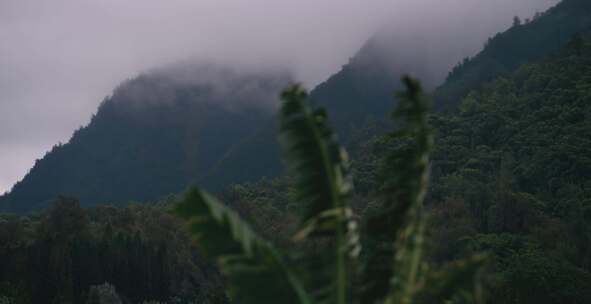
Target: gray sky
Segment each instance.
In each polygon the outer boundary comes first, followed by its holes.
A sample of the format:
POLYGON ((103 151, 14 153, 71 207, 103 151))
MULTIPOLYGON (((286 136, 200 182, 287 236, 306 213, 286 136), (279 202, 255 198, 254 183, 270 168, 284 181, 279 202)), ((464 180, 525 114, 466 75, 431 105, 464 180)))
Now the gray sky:
POLYGON ((48 0, 0 0, 0 194, 25 175, 36 159, 41 157, 57 142, 67 142, 73 131, 86 123, 101 101, 118 83, 147 69, 190 58, 196 61, 213 61, 234 64, 290 68, 301 81, 311 87, 338 70, 377 29, 387 25, 400 33, 415 28, 430 31, 442 31, 463 41, 450 41, 462 56, 472 55, 481 47, 488 36, 507 27, 514 15, 528 17, 554 4, 556 0, 48 0))

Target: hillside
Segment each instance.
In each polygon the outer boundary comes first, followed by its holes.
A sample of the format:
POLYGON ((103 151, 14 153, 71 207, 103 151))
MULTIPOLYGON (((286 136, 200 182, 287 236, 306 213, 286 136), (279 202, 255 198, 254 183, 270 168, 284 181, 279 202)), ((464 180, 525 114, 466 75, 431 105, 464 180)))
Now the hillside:
POLYGON ((569 41, 574 34, 584 32, 591 28, 591 2, 586 0, 565 0, 542 14, 538 14, 531 20, 521 21, 517 18, 510 29, 491 38, 487 41, 483 50, 472 58, 467 58, 450 72, 444 84, 437 88, 434 93, 434 100, 435 108, 439 110, 455 110, 459 103, 468 93, 501 76, 509 75, 522 64, 539 60, 560 49, 569 41))
POLYGON ((440 245, 437 258, 443 259, 456 257, 467 251, 488 251, 494 256, 493 271, 500 276, 490 290, 499 303, 586 303, 591 301, 591 154, 591 40, 578 37, 555 55, 538 63, 522 66, 506 78, 501 78, 471 94, 461 102, 459 115, 437 117, 433 122, 439 133, 433 161, 433 188, 430 195, 436 212, 441 216, 439 224, 434 227, 435 235, 440 245))
MULTIPOLYGON (((497 303, 587 303, 591 301, 591 142, 591 103, 591 38, 576 38, 565 48, 542 60, 522 66, 514 72, 487 85, 463 100, 458 113, 432 115, 431 123, 437 132, 431 164, 432 176, 426 202, 428 210, 429 256, 435 266, 483 252, 489 255, 489 265, 483 277, 487 297, 497 303)), ((221 198, 247 216, 261 233, 278 242, 289 237, 293 227, 292 217, 299 204, 290 194, 291 177, 233 186, 222 193, 221 198)), ((380 135, 367 126, 367 132, 356 139, 352 150, 355 191, 353 207, 364 223, 382 198, 377 194, 387 172, 384 158, 389 151, 403 144, 396 135, 380 135)))
MULTIPOLYGON (((287 76, 278 74, 244 75, 212 66, 163 68, 123 83, 112 95, 103 102, 89 125, 77 131, 68 143, 56 146, 43 158, 37 162, 24 179, 15 185, 11 192, 0 199, 0 208, 6 211, 23 212, 46 207, 57 195, 62 194, 78 197, 83 205, 92 205, 101 202, 123 204, 133 201, 152 201, 183 190, 189 185, 198 184, 216 192, 233 183, 255 181, 263 176, 274 177, 284 172, 276 139, 276 122, 274 117, 275 99, 290 80, 287 76)), ((401 33, 381 32, 370 39, 346 65, 311 92, 311 99, 331 110, 331 119, 345 142, 356 129, 368 121, 383 120, 388 109, 392 107, 391 93, 400 88, 398 79, 405 73, 412 73, 426 81, 431 89, 442 80, 447 66, 452 66, 452 58, 442 59, 435 69, 427 63, 428 52, 418 53, 414 49, 432 49, 427 38, 400 46, 401 33)))
POLYGON ((60 194, 69 195, 79 198, 84 206, 106 202, 120 204, 136 201, 152 201, 183 190, 203 177, 220 158, 244 138, 250 136, 270 118, 277 104, 277 94, 290 80, 289 76, 276 73, 240 74, 230 69, 213 66, 186 66, 157 70, 123 83, 101 105, 89 124, 75 132, 68 143, 57 145, 41 159, 37 161, 25 178, 14 186, 11 192, 0 198, 0 203, 5 211, 22 212, 45 207, 60 194))
MULTIPOLYGON (((146 74, 122 84, 101 106, 88 126, 78 130, 67 144, 56 146, 32 168, 25 178, 16 184, 10 193, 0 197, 0 210, 22 212, 43 208, 60 193, 79 197, 83 206, 103 202, 125 204, 131 201, 152 201, 183 190, 189 185, 200 185, 216 192, 232 184, 255 181, 262 177, 274 177, 282 174, 283 167, 276 139, 277 124, 273 110, 277 95, 290 79, 280 73, 254 73, 242 75, 227 69, 210 66, 164 69, 146 74)), ((383 31, 368 40, 356 55, 336 73, 311 91, 310 99, 326 108, 331 114, 331 121, 345 145, 355 144, 354 137, 366 124, 382 124, 393 105, 392 93, 399 90, 399 77, 408 72, 423 80, 427 89, 433 89, 444 80, 446 69, 458 55, 453 44, 437 48, 434 41, 440 41, 446 34, 436 40, 427 34, 406 35, 398 32, 383 31)), ((500 76, 506 75, 523 63, 536 61, 556 51, 576 33, 591 26, 591 6, 588 1, 566 0, 528 23, 518 24, 490 39, 482 52, 454 69, 434 94, 436 109, 456 109, 462 97, 500 76)))

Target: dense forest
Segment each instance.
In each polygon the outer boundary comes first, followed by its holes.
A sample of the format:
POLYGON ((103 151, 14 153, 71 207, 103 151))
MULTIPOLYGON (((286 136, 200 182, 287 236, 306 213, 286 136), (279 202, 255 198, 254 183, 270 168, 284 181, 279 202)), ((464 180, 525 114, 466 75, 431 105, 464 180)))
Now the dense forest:
MULTIPOLYGON (((281 250, 318 254, 335 245, 314 233, 335 235, 350 219, 360 223, 360 234, 369 238, 361 243, 360 265, 372 265, 372 254, 383 254, 381 244, 396 244, 393 256, 410 261, 415 251, 400 235, 407 229, 421 235, 415 208, 424 207, 416 186, 427 169, 409 166, 427 146, 407 148, 433 128, 434 138, 429 164, 430 180, 424 198, 425 241, 421 267, 416 267, 428 286, 417 287, 408 298, 392 300, 371 277, 380 275, 395 282, 399 273, 382 274, 380 269, 342 284, 347 287, 375 283, 358 294, 345 294, 358 303, 448 303, 591 303, 591 1, 565 0, 549 10, 523 22, 516 17, 512 28, 489 39, 480 53, 459 63, 431 94, 434 112, 407 133, 403 133, 415 118, 425 114, 428 106, 412 112, 413 81, 406 79, 407 94, 392 94, 405 88, 399 81, 400 73, 385 69, 372 54, 371 41, 349 64, 307 95, 285 96, 281 111, 278 94, 291 79, 285 75, 238 75, 208 67, 227 83, 221 91, 209 82, 170 78, 163 72, 144 75, 121 85, 101 106, 89 125, 77 131, 69 143, 54 147, 10 193, 0 197, 1 210, 15 213, 36 212, 28 215, 0 214, 0 303, 242 303, 251 299, 235 297, 233 275, 243 280, 249 270, 269 271, 250 257, 242 257, 250 246, 269 250, 263 238, 281 250), (350 176, 354 188, 345 191, 352 218, 326 218, 301 236, 315 215, 332 209, 309 211, 311 201, 345 203, 323 192, 333 183, 347 189, 346 181, 331 176, 327 185, 312 183, 322 174, 313 172, 331 159, 336 176, 350 176), (247 231, 217 255, 232 255, 219 269, 212 260, 209 238, 192 239, 200 228, 185 229, 185 221, 197 218, 212 231, 210 238, 218 238, 228 231, 247 231), (318 130, 291 130, 287 105, 300 99, 325 108, 309 117, 318 130), (350 154, 350 167, 332 150, 323 161, 314 158, 313 144, 333 149, 338 140, 350 154), (373 225, 383 212, 402 222, 401 228, 373 225), (389 200, 403 201, 411 201, 398 218, 390 213, 389 200), (194 184, 214 192, 216 200, 195 190, 183 192, 194 184), (311 244, 294 246, 294 233, 311 244), (291 139, 296 156, 284 152, 291 139), (218 221, 205 221, 207 207, 218 221), (185 206, 197 202, 204 206, 196 211, 185 206), (248 230, 236 219, 238 215, 251 225, 248 230), (308 134, 319 136, 314 144, 307 141, 308 134), (329 123, 340 137, 334 137, 325 123, 329 123), (443 293, 453 285, 460 293, 443 293), (391 120, 384 114, 398 109, 391 120), (256 100, 263 100, 265 107, 256 106, 256 100), (178 205, 186 207, 179 218, 178 205), (391 227, 396 233, 383 236, 391 227), (478 267, 470 264, 477 257, 478 267), (293 168, 293 159, 301 161, 293 168)), ((319 269, 317 281, 304 276, 313 285, 319 283, 326 260, 317 260, 309 269, 319 269)), ((331 303, 342 303, 319 292, 313 295, 331 303)), ((290 300, 302 304, 303 292, 296 292, 290 300)), ((303 263, 296 259, 283 268, 303 263)))
POLYGON ((83 210, 76 199, 60 196, 48 210, 41 214, 28 217, 4 215, 0 218, 0 255, 2 262, 0 273, 0 303, 106 303, 102 301, 93 301, 93 297, 105 298, 110 294, 127 303, 152 303, 148 301, 169 301, 173 303, 184 303, 191 301, 210 303, 225 303, 222 285, 218 272, 211 264, 205 263, 195 245, 191 243, 179 220, 166 211, 171 205, 166 202, 156 205, 134 205, 124 208, 103 206, 83 210))
POLYGON ((434 252, 436 259, 454 258, 466 251, 487 251, 496 258, 492 269, 499 274, 493 289, 496 299, 503 302, 536 303, 584 303, 591 299, 591 263, 591 191, 589 178, 591 174, 591 107, 589 100, 591 89, 591 46, 588 40, 576 35, 567 48, 539 63, 522 66, 509 76, 499 79, 468 95, 462 102, 458 115, 433 116, 433 123, 438 132, 433 161, 433 180, 429 199, 433 202, 433 211, 443 218, 434 220, 442 225, 442 229, 434 228, 434 237, 441 246, 434 252))

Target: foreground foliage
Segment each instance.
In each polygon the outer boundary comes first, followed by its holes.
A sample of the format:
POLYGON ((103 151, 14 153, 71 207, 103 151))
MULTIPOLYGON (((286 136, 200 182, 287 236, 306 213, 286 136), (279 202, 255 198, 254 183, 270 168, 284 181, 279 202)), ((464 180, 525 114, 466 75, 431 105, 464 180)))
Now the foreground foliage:
POLYGON ((306 100, 306 93, 298 86, 291 87, 282 94, 284 102, 280 112, 280 138, 295 182, 294 198, 298 203, 299 219, 291 247, 298 249, 287 252, 262 239, 235 212, 202 190, 194 189, 187 194, 177 208, 179 214, 186 219, 191 232, 209 255, 216 258, 221 270, 227 278, 230 300, 241 303, 389 303, 411 303, 419 299, 426 301, 458 300, 474 302, 480 300, 473 290, 477 281, 474 276, 476 267, 482 260, 477 258, 450 266, 450 272, 426 272, 427 264, 422 254, 424 233, 423 200, 426 194, 429 168, 429 156, 432 145, 432 131, 428 124, 428 103, 417 81, 407 77, 403 79, 407 90, 399 95, 399 105, 395 114, 400 125, 393 136, 401 140, 402 144, 388 154, 385 164, 379 206, 360 231, 358 222, 349 203, 353 185, 346 153, 340 148, 327 124, 327 114, 321 109, 313 109, 306 100), (449 287, 427 283, 430 275, 448 283, 449 287), (469 288, 459 296, 459 281, 470 281, 469 288), (462 276, 457 281, 451 280, 454 276, 462 276))

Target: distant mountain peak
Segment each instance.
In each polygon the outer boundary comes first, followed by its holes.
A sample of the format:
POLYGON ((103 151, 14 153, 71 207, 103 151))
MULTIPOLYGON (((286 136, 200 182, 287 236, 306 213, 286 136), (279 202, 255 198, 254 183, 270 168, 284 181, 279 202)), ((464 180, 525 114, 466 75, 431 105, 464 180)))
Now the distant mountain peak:
POLYGON ((100 106, 89 125, 76 131, 68 143, 56 146, 34 165, 28 174, 14 186, 10 192, 0 198, 0 207, 6 211, 23 212, 44 207, 56 197, 61 194, 80 198, 82 205, 101 203, 123 204, 133 201, 153 201, 169 194, 178 192, 202 179, 237 143, 253 134, 271 118, 279 102, 279 92, 294 80, 285 72, 234 69, 226 66, 191 64, 186 63, 152 70, 122 83, 100 106))
POLYGON ((293 76, 287 70, 258 70, 246 68, 239 68, 211 63, 201 63, 183 62, 161 67, 142 73, 137 77, 124 82, 114 90, 112 99, 142 105, 156 105, 176 100, 179 94, 199 93, 192 101, 197 102, 203 102, 221 105, 229 109, 239 109, 243 107, 252 107, 264 109, 275 109, 278 105, 279 90, 288 84, 294 82, 293 76))

